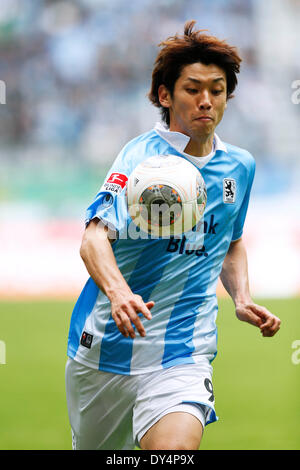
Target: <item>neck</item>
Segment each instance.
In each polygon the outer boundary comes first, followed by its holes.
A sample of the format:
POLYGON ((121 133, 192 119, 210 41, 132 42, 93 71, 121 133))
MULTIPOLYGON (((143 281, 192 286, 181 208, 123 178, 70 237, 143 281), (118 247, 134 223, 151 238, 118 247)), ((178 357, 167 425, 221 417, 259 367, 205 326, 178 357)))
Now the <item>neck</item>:
POLYGON ((213 146, 214 135, 213 134, 208 136, 203 136, 202 138, 196 139, 195 139, 191 137, 190 140, 185 149, 185 152, 193 156, 199 157, 203 157, 206 156, 212 152, 213 146))
POLYGON ((176 122, 172 122, 172 118, 169 127, 170 131, 180 132, 188 136, 190 139, 187 145, 184 150, 187 154, 198 157, 202 157, 207 155, 211 153, 213 146, 214 136, 214 132, 207 134, 202 135, 198 135, 193 133, 187 132, 180 126, 177 125, 176 122))

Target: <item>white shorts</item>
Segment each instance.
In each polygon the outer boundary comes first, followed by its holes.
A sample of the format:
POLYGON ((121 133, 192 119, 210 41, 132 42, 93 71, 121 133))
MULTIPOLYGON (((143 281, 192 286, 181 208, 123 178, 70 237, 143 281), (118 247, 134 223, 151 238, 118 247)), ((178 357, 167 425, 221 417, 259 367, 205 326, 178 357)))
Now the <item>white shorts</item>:
POLYGON ((73 449, 102 450, 132 450, 135 445, 139 446, 140 440, 147 431, 153 425, 166 414, 177 411, 186 411, 199 419, 203 427, 209 423, 217 420, 214 409, 214 398, 212 384, 212 366, 205 356, 200 364, 186 364, 139 375, 119 375, 95 370, 68 358, 66 366, 66 387, 68 411, 72 431, 73 443, 73 449))

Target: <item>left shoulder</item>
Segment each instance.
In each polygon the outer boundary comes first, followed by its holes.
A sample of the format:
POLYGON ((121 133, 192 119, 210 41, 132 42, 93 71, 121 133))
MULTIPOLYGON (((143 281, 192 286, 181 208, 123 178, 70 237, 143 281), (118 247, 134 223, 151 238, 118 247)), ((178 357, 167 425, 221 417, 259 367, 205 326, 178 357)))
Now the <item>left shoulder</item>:
POLYGON ((231 144, 226 143, 227 152, 230 158, 233 158, 237 160, 242 164, 249 170, 255 170, 255 164, 256 166, 255 160, 252 154, 247 150, 231 144))

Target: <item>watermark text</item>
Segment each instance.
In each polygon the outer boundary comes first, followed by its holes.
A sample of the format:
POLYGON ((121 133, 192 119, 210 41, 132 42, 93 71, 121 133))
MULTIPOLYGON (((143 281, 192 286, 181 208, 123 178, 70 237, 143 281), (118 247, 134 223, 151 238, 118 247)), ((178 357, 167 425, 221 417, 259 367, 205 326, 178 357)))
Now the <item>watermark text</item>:
POLYGON ((6 346, 5 342, 0 340, 0 365, 2 364, 6 364, 6 346))
POLYGON ((0 104, 6 104, 6 83, 2 80, 0 80, 0 104))
POLYGON ((291 88, 296 90, 292 93, 291 98, 292 103, 297 105, 300 104, 300 80, 294 80, 292 83, 291 88))
POLYGON ((299 365, 300 363, 300 340, 294 340, 292 344, 292 349, 296 350, 292 353, 291 361, 292 360, 293 365, 299 365))

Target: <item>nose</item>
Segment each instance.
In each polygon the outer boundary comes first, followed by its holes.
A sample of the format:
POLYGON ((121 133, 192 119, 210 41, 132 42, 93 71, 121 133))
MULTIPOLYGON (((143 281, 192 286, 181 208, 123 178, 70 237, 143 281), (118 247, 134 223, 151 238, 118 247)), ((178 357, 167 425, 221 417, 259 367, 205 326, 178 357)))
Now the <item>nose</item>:
POLYGON ((207 110, 211 109, 212 105, 211 103, 209 94, 207 90, 203 90, 203 91, 200 96, 199 99, 198 105, 199 109, 203 110, 207 110))

